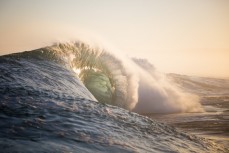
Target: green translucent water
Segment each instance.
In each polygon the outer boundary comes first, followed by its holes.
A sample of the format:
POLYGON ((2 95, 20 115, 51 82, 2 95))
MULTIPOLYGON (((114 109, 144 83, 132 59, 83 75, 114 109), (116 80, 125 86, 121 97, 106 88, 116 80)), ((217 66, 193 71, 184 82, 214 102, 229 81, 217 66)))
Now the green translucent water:
POLYGON ((85 75, 84 81, 85 85, 89 91, 93 94, 98 101, 103 103, 107 103, 111 104, 112 102, 112 87, 109 78, 104 74, 100 72, 96 72, 93 70, 89 70, 91 71, 87 71, 87 75, 85 75))

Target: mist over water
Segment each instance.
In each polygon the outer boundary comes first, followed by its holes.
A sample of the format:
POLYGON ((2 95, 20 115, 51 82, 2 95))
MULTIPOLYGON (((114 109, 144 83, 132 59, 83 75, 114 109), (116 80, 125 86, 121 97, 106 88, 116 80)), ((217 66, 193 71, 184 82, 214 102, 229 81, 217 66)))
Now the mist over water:
POLYGON ((140 83, 138 91, 139 97, 138 102, 134 110, 141 113, 167 113, 188 112, 199 112, 203 111, 203 110, 200 103, 199 102, 198 96, 186 93, 185 93, 181 90, 175 87, 172 83, 167 81, 168 80, 159 80, 152 78, 149 79, 142 77, 140 83))
POLYGON ((199 104, 199 99, 197 95, 186 93, 179 88, 172 82, 163 74, 159 72, 146 60, 136 60, 139 62, 135 62, 140 65, 140 69, 138 71, 139 82, 138 95, 138 102, 133 110, 140 113, 167 113, 188 112, 200 112, 204 111, 200 103, 199 104))

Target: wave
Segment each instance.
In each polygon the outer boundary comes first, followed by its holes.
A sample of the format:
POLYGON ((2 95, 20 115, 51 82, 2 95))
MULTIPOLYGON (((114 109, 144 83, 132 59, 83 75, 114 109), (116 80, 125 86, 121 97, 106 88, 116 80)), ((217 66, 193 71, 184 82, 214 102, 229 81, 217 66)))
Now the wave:
POLYGON ((128 58, 123 55, 117 54, 108 50, 103 49, 78 41, 77 42, 67 43, 59 43, 52 46, 41 49, 43 51, 47 51, 53 53, 60 58, 60 56, 65 59, 65 60, 72 69, 77 71, 81 80, 99 102, 107 103, 140 113, 165 113, 188 112, 199 112, 203 111, 197 95, 186 93, 179 88, 164 75, 156 71, 152 64, 145 60, 133 58, 128 58))
POLYGON ((58 62, 75 71, 78 75, 80 79, 99 102, 111 104, 133 111, 140 113, 166 113, 189 112, 200 112, 204 111, 200 103, 197 95, 189 93, 186 93, 172 82, 164 75, 156 71, 153 65, 146 60, 134 58, 129 58, 111 51, 78 41, 74 42, 68 43, 57 43, 51 46, 24 53, 19 56, 24 56, 36 58, 44 58, 48 60, 52 60, 58 62))
MULTIPOLYGON (((227 150, 211 141, 181 132, 174 128, 152 120, 148 118, 119 107, 97 102, 93 95, 105 97, 103 100, 111 98, 111 104, 134 110, 141 107, 139 105, 144 90, 158 90, 160 83, 153 86, 146 84, 145 75, 152 76, 156 84, 161 78, 152 68, 146 72, 142 67, 151 66, 150 64, 141 60, 131 59, 127 62, 103 50, 99 49, 91 48, 87 44, 77 42, 72 44, 56 44, 52 46, 26 52, 0 56, 0 147, 2 152, 223 152, 227 150), (137 93, 138 97, 131 97, 130 93, 137 93), (74 69, 81 73, 78 75, 73 71, 74 69), (137 105, 136 101, 132 102, 132 99, 138 99, 137 105), (94 90, 104 93, 104 94, 96 93, 94 90), (97 87, 96 82, 102 85, 97 87), (106 93, 112 93, 109 97, 106 93), (145 84, 148 88, 143 88, 145 84), (98 90, 96 87, 102 88, 98 90)), ((153 91, 156 98, 166 94, 160 91, 153 91)))

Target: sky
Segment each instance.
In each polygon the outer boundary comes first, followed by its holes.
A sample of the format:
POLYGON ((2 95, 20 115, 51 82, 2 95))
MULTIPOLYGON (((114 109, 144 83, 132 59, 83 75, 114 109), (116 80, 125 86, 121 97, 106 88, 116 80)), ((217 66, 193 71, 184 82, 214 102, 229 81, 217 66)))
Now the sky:
POLYGON ((147 58, 159 71, 167 73, 175 73, 198 76, 211 77, 221 77, 219 78, 229 77, 229 0, 47 0, 0 0, 0 55, 43 47, 57 41, 64 41, 75 38, 79 39, 90 38, 101 40, 112 45, 127 56, 134 57, 147 58))

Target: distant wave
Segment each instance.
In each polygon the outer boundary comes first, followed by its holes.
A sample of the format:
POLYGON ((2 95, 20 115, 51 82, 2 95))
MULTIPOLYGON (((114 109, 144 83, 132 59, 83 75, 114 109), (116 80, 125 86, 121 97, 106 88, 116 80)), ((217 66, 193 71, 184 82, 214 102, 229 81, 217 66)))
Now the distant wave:
POLYGON ((202 97, 203 96, 228 96, 229 94, 229 79, 221 79, 213 78, 199 77, 189 76, 174 74, 167 74, 168 78, 173 82, 177 84, 179 87, 186 91, 190 93, 193 93, 202 97))

